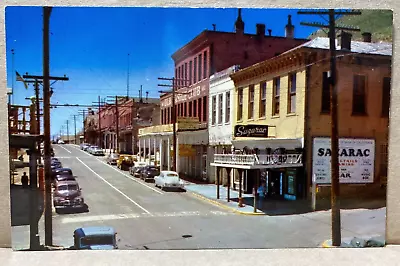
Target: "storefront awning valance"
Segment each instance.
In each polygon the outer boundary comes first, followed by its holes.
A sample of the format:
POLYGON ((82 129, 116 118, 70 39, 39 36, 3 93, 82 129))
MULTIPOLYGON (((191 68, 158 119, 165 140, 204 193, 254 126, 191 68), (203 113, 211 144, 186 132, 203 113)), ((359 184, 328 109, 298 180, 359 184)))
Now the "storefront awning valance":
POLYGON ((254 149, 256 148, 262 150, 268 148, 274 149, 281 148, 289 149, 304 148, 304 138, 241 138, 237 138, 231 141, 235 149, 243 149, 245 146, 249 149, 254 149))

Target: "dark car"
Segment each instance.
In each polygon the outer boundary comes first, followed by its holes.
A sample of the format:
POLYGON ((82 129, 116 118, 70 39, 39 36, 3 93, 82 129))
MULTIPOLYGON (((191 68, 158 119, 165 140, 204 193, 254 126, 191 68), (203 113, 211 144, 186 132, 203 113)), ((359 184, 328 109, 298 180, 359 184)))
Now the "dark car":
POLYGON ((52 169, 52 176, 53 180, 57 175, 68 175, 73 176, 72 170, 69 168, 55 168, 57 169, 52 169))
POLYGON ((58 186, 56 185, 60 182, 67 181, 76 181, 76 177, 72 175, 66 174, 62 174, 60 175, 56 175, 54 178, 53 182, 53 186, 58 186))
POLYGON ((57 161, 52 161, 51 163, 51 167, 52 171, 59 168, 62 168, 62 166, 61 162, 57 161))
POLYGON ((141 176, 141 172, 144 168, 146 166, 132 166, 134 167, 130 167, 129 170, 130 174, 135 177, 140 178, 141 176))
POLYGON ((160 173, 160 169, 158 166, 154 166, 150 165, 145 167, 141 170, 141 180, 142 178, 145 182, 152 181, 154 182, 154 177, 159 175, 160 173))
POLYGON ((84 199, 82 196, 81 189, 76 181, 61 181, 56 184, 53 196, 53 204, 58 214, 61 210, 70 209, 81 209, 85 208, 84 199))

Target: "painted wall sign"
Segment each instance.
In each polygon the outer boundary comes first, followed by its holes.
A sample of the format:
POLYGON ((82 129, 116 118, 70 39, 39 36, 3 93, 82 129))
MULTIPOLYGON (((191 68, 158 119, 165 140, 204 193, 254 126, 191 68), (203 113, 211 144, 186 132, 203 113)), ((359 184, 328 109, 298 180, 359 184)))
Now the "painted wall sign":
MULTIPOLYGON (((189 88, 183 88, 176 91, 175 98, 175 104, 178 104, 184 102, 190 101, 207 95, 209 90, 209 84, 208 79, 207 79, 189 88)), ((172 95, 168 95, 160 101, 161 108, 164 108, 172 106, 172 95)))
POLYGON ((237 137, 254 137, 267 138, 268 136, 268 126, 264 125, 235 125, 234 132, 234 136, 237 137))
MULTIPOLYGON (((339 139, 339 177, 340 183, 372 183, 374 179, 375 145, 375 140, 371 139, 339 139)), ((331 184, 331 143, 330 138, 314 138, 313 145, 313 173, 316 177, 316 183, 323 184, 331 184)))

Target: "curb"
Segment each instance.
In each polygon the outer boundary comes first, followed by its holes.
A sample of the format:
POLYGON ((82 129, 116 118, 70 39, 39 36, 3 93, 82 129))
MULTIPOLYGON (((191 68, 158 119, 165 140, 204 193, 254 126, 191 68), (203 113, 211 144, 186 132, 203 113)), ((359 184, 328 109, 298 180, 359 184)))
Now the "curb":
POLYGON ((236 209, 225 205, 215 200, 210 199, 195 192, 191 191, 190 192, 191 194, 198 198, 203 200, 207 202, 218 206, 223 208, 234 212, 243 215, 254 215, 252 216, 263 215, 263 216, 268 215, 265 213, 258 212, 256 213, 252 212, 248 212, 240 211, 236 209))
POLYGON ((325 248, 338 248, 338 247, 330 245, 329 242, 331 240, 326 240, 322 243, 322 247, 325 248))

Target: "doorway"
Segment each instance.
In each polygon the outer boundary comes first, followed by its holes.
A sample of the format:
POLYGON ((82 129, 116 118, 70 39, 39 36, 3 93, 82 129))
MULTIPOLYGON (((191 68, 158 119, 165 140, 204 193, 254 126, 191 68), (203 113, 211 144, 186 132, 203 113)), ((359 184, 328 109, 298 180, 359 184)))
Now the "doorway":
POLYGON ((269 172, 268 189, 268 197, 274 199, 278 199, 282 198, 282 189, 283 173, 280 171, 275 171, 273 170, 269 172))

